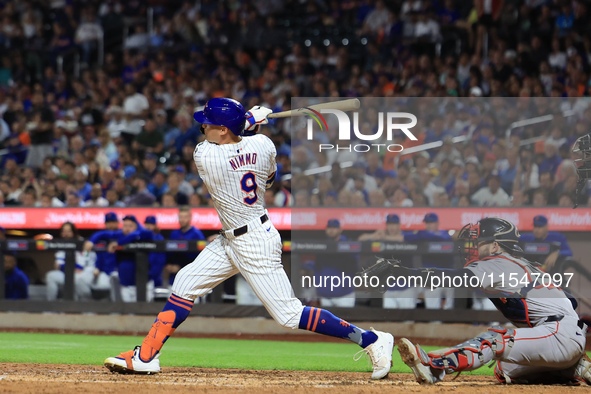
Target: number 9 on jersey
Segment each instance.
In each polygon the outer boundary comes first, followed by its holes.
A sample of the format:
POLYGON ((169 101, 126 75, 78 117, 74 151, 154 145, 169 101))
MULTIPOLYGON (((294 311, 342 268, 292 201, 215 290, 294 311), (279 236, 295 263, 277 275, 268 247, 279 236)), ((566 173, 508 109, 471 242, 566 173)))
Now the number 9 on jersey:
POLYGON ((256 179, 255 174, 251 172, 247 172, 241 179, 241 185, 242 191, 248 194, 243 200, 246 204, 251 205, 257 201, 258 197, 256 193, 257 187, 256 179))

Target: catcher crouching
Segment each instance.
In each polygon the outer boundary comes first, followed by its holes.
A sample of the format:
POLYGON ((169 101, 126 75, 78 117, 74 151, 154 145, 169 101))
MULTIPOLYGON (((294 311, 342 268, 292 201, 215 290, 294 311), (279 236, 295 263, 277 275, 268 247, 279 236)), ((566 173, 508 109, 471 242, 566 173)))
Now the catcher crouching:
POLYGON ((521 257, 523 253, 518 244, 519 232, 513 224, 504 219, 491 217, 463 227, 458 237, 462 245, 460 249, 466 260, 465 268, 453 270, 428 269, 412 269, 400 266, 397 261, 381 259, 362 273, 371 276, 420 276, 424 278, 438 276, 457 277, 478 277, 479 288, 486 294, 496 307, 516 328, 494 326, 476 337, 452 347, 429 352, 403 337, 397 344, 402 360, 411 368, 418 382, 422 384, 432 384, 442 381, 447 374, 474 370, 496 361, 494 375, 502 383, 554 384, 559 383, 591 383, 591 363, 585 354, 586 334, 587 327, 575 312, 577 301, 562 289, 553 285, 544 285, 534 279, 543 274, 538 263, 529 261, 521 257), (521 279, 517 281, 506 280, 512 275, 521 279))

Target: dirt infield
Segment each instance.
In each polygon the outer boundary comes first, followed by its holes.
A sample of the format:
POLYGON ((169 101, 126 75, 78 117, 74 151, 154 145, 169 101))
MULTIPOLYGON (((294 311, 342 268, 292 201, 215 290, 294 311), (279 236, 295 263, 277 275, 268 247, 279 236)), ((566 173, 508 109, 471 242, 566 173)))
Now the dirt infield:
POLYGON ((363 394, 399 391, 418 393, 426 392, 483 393, 562 393, 589 391, 587 387, 547 386, 501 386, 491 377, 462 375, 457 380, 440 383, 435 386, 420 386, 414 382, 411 374, 390 374, 387 379, 375 382, 369 379, 369 373, 324 372, 263 371, 191 368, 163 368, 163 373, 149 376, 112 374, 101 366, 75 365, 22 364, 2 363, 0 367, 0 392, 37 393, 93 393, 124 392, 129 389, 136 392, 163 393, 209 393, 233 392, 242 393, 290 393, 295 392, 356 393, 363 394))

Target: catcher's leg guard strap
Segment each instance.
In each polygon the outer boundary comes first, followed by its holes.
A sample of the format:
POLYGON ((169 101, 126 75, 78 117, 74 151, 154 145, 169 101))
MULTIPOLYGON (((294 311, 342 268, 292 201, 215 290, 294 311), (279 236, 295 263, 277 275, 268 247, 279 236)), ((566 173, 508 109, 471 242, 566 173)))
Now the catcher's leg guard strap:
POLYGON ((500 326, 492 326, 485 332, 474 338, 453 347, 428 353, 430 366, 437 369, 444 369, 449 372, 456 372, 468 369, 474 369, 486 364, 494 359, 500 359, 507 356, 514 342, 514 330, 505 328, 500 326))

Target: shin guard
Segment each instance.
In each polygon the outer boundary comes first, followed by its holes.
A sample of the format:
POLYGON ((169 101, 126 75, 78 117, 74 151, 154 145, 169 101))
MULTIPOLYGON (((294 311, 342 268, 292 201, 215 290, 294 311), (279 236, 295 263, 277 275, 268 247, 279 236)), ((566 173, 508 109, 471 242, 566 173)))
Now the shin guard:
POLYGON ((142 343, 139 356, 142 361, 147 362, 151 360, 160 350, 168 338, 173 334, 175 330, 188 316, 192 308, 193 302, 179 297, 172 294, 162 311, 158 315, 149 332, 142 343))

